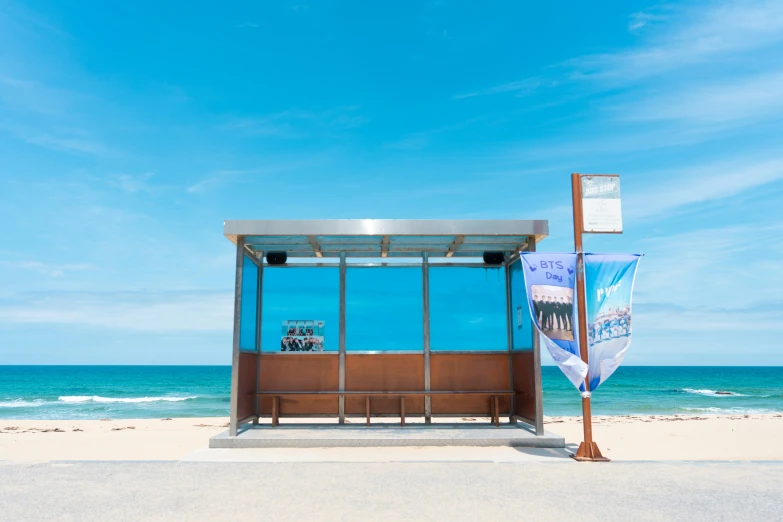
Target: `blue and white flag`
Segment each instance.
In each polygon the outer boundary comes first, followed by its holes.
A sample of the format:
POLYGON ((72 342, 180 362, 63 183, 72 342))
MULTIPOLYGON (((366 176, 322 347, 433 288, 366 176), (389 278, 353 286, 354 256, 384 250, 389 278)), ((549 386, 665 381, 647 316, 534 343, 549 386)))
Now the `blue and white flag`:
POLYGON ((576 308, 576 253, 523 253, 521 257, 529 308, 532 319, 553 359, 576 388, 584 391, 584 381, 587 374, 587 365, 581 360, 578 343, 578 326, 576 308))
POLYGON ((588 376, 591 392, 595 390, 614 373, 621 363, 631 342, 632 328, 631 301, 639 255, 613 254, 585 254, 585 272, 588 340, 588 359, 589 363, 588 376))

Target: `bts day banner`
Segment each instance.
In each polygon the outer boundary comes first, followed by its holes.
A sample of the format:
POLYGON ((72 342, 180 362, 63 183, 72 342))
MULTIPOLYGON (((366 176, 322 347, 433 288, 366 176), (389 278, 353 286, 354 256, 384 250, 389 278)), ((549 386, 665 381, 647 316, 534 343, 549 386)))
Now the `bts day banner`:
POLYGON ((529 253, 521 252, 521 257, 530 315, 552 357, 561 370, 577 389, 584 391, 584 381, 587 374, 587 365, 581 360, 578 343, 576 304, 576 253, 529 253))
POLYGON ((624 254, 585 254, 585 273, 588 339, 588 376, 591 392, 598 388, 600 384, 607 380, 621 364, 631 342, 632 332, 632 318, 631 305, 634 282, 640 256, 624 254))

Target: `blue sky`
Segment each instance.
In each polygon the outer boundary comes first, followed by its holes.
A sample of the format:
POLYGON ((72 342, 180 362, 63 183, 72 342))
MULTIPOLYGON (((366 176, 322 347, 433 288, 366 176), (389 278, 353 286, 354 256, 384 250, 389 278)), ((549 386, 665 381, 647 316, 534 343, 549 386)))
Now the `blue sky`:
POLYGON ((261 3, 0 1, 0 310, 0 363, 229 363, 234 252, 221 232, 224 218, 496 218, 549 219, 551 234, 540 250, 571 250, 570 172, 621 173, 626 232, 621 236, 588 236, 588 251, 645 252, 636 284, 634 342, 625 364, 783 364, 783 278, 780 274, 783 189, 783 12, 782 2, 569 2, 470 1, 320 2, 303 0, 261 3))

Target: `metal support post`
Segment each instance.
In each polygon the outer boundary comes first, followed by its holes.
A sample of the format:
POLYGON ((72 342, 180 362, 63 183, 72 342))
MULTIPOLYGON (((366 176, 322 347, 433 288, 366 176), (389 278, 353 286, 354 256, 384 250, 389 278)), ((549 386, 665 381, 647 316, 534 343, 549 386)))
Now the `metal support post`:
MULTIPOLYGON (((545 433, 543 415, 543 399, 541 365, 541 350, 539 333, 535 325, 531 322, 533 349, 534 401, 535 407, 534 420, 536 436, 543 436, 545 433)), ((536 252, 536 241, 535 237, 531 237, 528 241, 527 252, 536 252)))
MULTIPOLYGON (((344 252, 340 254, 339 277, 339 338, 338 371, 338 386, 339 391, 345 391, 346 373, 345 374, 346 342, 346 256, 344 252)), ((345 424, 345 396, 341 394, 338 398, 338 414, 339 424, 345 424)))
MULTIPOLYGON (((260 255, 256 264, 258 267, 257 303, 256 334, 256 370, 255 374, 256 392, 261 392, 261 375, 262 327, 262 309, 263 301, 262 297, 263 285, 263 253, 259 253, 260 255)), ((254 424, 258 425, 260 414, 260 396, 256 395, 254 399, 254 410, 255 415, 254 424)))
MULTIPOLYGON (((429 268, 428 253, 422 253, 422 277, 423 285, 422 289, 423 299, 423 340, 424 362, 424 387, 425 391, 431 391, 431 385, 430 323, 429 277, 429 268)), ((432 420, 431 396, 427 395, 424 397, 425 403, 425 423, 430 424, 432 420)))
POLYGON ((232 367, 231 382, 229 436, 236 436, 238 432, 238 401, 240 338, 242 286, 244 255, 244 237, 238 235, 237 240, 235 277, 235 287, 233 333, 232 367))
MULTIPOLYGON (((507 339, 508 349, 508 360, 509 382, 510 391, 515 392, 514 381, 513 356, 513 320, 512 303, 511 280, 511 264, 508 260, 504 263, 505 277, 506 305, 507 339)), ((510 396, 510 401, 509 422, 513 423, 515 414, 516 398, 515 394, 510 396)))

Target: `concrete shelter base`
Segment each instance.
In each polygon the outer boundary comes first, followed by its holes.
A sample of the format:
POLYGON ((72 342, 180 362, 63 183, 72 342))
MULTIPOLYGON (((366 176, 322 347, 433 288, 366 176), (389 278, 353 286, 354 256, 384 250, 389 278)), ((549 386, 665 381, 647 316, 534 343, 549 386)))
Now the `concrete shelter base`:
POLYGON ((462 424, 413 425, 404 427, 389 425, 370 426, 345 426, 317 424, 298 424, 273 427, 266 425, 250 425, 235 437, 230 436, 227 431, 210 438, 209 448, 286 448, 355 447, 450 446, 500 446, 546 448, 564 448, 565 438, 547 431, 543 436, 536 436, 530 428, 522 424, 506 424, 499 427, 462 424))

